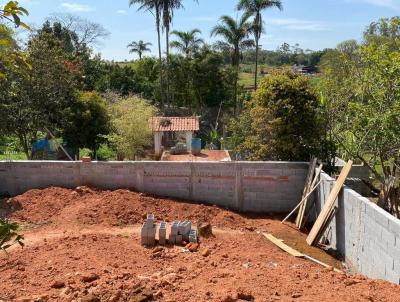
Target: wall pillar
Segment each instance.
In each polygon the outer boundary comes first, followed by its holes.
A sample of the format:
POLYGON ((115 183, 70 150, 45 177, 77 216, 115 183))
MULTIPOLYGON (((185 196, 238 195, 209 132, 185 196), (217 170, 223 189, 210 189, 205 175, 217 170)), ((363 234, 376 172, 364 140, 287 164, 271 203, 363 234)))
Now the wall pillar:
POLYGON ((161 154, 161 148, 162 136, 162 132, 155 132, 154 135, 154 142, 155 154, 156 156, 160 156, 161 154))
POLYGON ((185 133, 186 139, 187 150, 190 152, 191 150, 191 146, 193 134, 194 133, 190 131, 186 131, 185 133))

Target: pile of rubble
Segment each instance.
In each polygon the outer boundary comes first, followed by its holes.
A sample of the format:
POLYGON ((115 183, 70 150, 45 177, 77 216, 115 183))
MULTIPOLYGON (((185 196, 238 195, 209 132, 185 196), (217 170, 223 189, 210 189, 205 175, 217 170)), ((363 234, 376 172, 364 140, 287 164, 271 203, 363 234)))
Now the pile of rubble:
POLYGON ((141 243, 143 246, 147 246, 151 247, 156 245, 156 235, 158 229, 158 243, 161 245, 167 245, 165 244, 175 245, 173 244, 181 245, 186 242, 187 243, 198 243, 198 237, 197 230, 192 229, 192 223, 188 220, 182 221, 173 221, 169 229, 168 223, 164 221, 160 223, 159 228, 155 222, 154 214, 148 214, 145 222, 142 227, 141 232, 141 243), (170 230, 167 238, 167 229, 170 230))

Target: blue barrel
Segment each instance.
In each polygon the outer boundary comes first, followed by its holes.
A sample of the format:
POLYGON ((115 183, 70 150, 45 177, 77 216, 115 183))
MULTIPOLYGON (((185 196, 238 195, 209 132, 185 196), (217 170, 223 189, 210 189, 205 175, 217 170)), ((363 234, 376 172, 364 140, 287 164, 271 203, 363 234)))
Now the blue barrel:
POLYGON ((201 139, 199 138, 192 138, 191 147, 191 151, 193 155, 199 155, 201 152, 201 139))

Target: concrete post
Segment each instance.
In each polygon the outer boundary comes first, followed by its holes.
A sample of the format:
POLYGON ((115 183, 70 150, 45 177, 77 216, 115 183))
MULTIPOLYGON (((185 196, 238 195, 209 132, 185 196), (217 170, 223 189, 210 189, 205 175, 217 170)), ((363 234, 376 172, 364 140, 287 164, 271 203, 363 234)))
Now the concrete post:
POLYGON ((139 164, 135 163, 136 169, 136 190, 139 192, 144 192, 144 166, 141 164, 139 164))
POLYGON ((154 135, 154 142, 155 154, 156 156, 160 156, 161 154, 161 146, 162 136, 162 132, 155 132, 154 135))
POLYGON ((186 141, 187 149, 190 153, 191 150, 191 144, 193 133, 190 131, 186 131, 185 133, 186 137, 186 141))
POLYGON ((243 184, 242 167, 240 163, 235 163, 235 196, 234 194, 235 202, 235 206, 237 211, 243 211, 243 184))

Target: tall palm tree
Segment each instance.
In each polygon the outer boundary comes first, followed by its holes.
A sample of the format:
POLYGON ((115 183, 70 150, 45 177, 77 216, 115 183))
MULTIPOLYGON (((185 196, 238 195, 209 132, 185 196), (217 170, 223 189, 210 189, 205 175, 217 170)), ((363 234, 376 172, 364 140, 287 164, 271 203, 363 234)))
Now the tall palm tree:
MULTIPOLYGON (((139 5, 138 11, 140 10, 144 10, 148 11, 153 14, 156 20, 156 26, 158 42, 159 65, 162 66, 162 60, 161 37, 161 16, 162 16, 161 12, 164 0, 129 0, 129 5, 135 5, 135 4, 139 5)), ((164 105, 163 86, 163 75, 160 71, 160 89, 161 105, 162 109, 164 105)))
POLYGON ((137 41, 139 42, 134 41, 126 46, 131 49, 128 51, 131 53, 137 53, 139 57, 139 60, 141 60, 144 52, 148 52, 152 51, 147 47, 152 45, 153 44, 148 42, 146 43, 141 40, 137 41))
MULTIPOLYGON (((161 4, 162 10, 162 19, 163 29, 165 30, 166 36, 166 53, 167 59, 166 57, 167 67, 167 100, 169 97, 169 82, 168 78, 169 78, 168 74, 169 66, 169 50, 170 42, 169 44, 170 27, 173 20, 174 12, 175 10, 184 8, 183 7, 183 0, 159 0, 163 3, 161 4)), ((193 0, 197 2, 199 1, 197 0, 193 0)))
POLYGON ((182 31, 172 31, 171 34, 172 35, 176 36, 177 40, 172 41, 170 44, 171 47, 176 49, 187 57, 189 57, 195 53, 196 53, 202 44, 204 44, 204 40, 198 37, 197 35, 202 33, 199 29, 195 29, 186 32, 182 31))
POLYGON ((280 11, 283 8, 281 0, 239 0, 238 10, 243 10, 248 13, 254 16, 253 31, 255 39, 256 49, 256 57, 255 80, 255 85, 254 83, 255 91, 257 88, 258 67, 259 47, 259 42, 261 35, 264 31, 262 12, 263 11, 270 8, 278 8, 280 11))
POLYGON ((222 16, 220 19, 220 24, 214 27, 211 32, 211 36, 219 36, 224 40, 217 43, 220 47, 229 50, 231 53, 231 58, 232 66, 236 69, 235 90, 235 114, 239 113, 238 112, 237 91, 237 87, 239 68, 242 54, 242 50, 246 48, 250 47, 254 45, 254 41, 248 38, 252 31, 252 24, 248 21, 251 16, 249 13, 246 13, 241 16, 239 20, 236 20, 229 16, 222 16))
POLYGON ((166 79, 167 91, 166 95, 167 103, 169 103, 169 68, 169 46, 170 48, 169 42, 170 28, 173 18, 174 10, 183 8, 182 0, 161 0, 162 4, 162 26, 164 31, 165 29, 166 39, 166 79))

